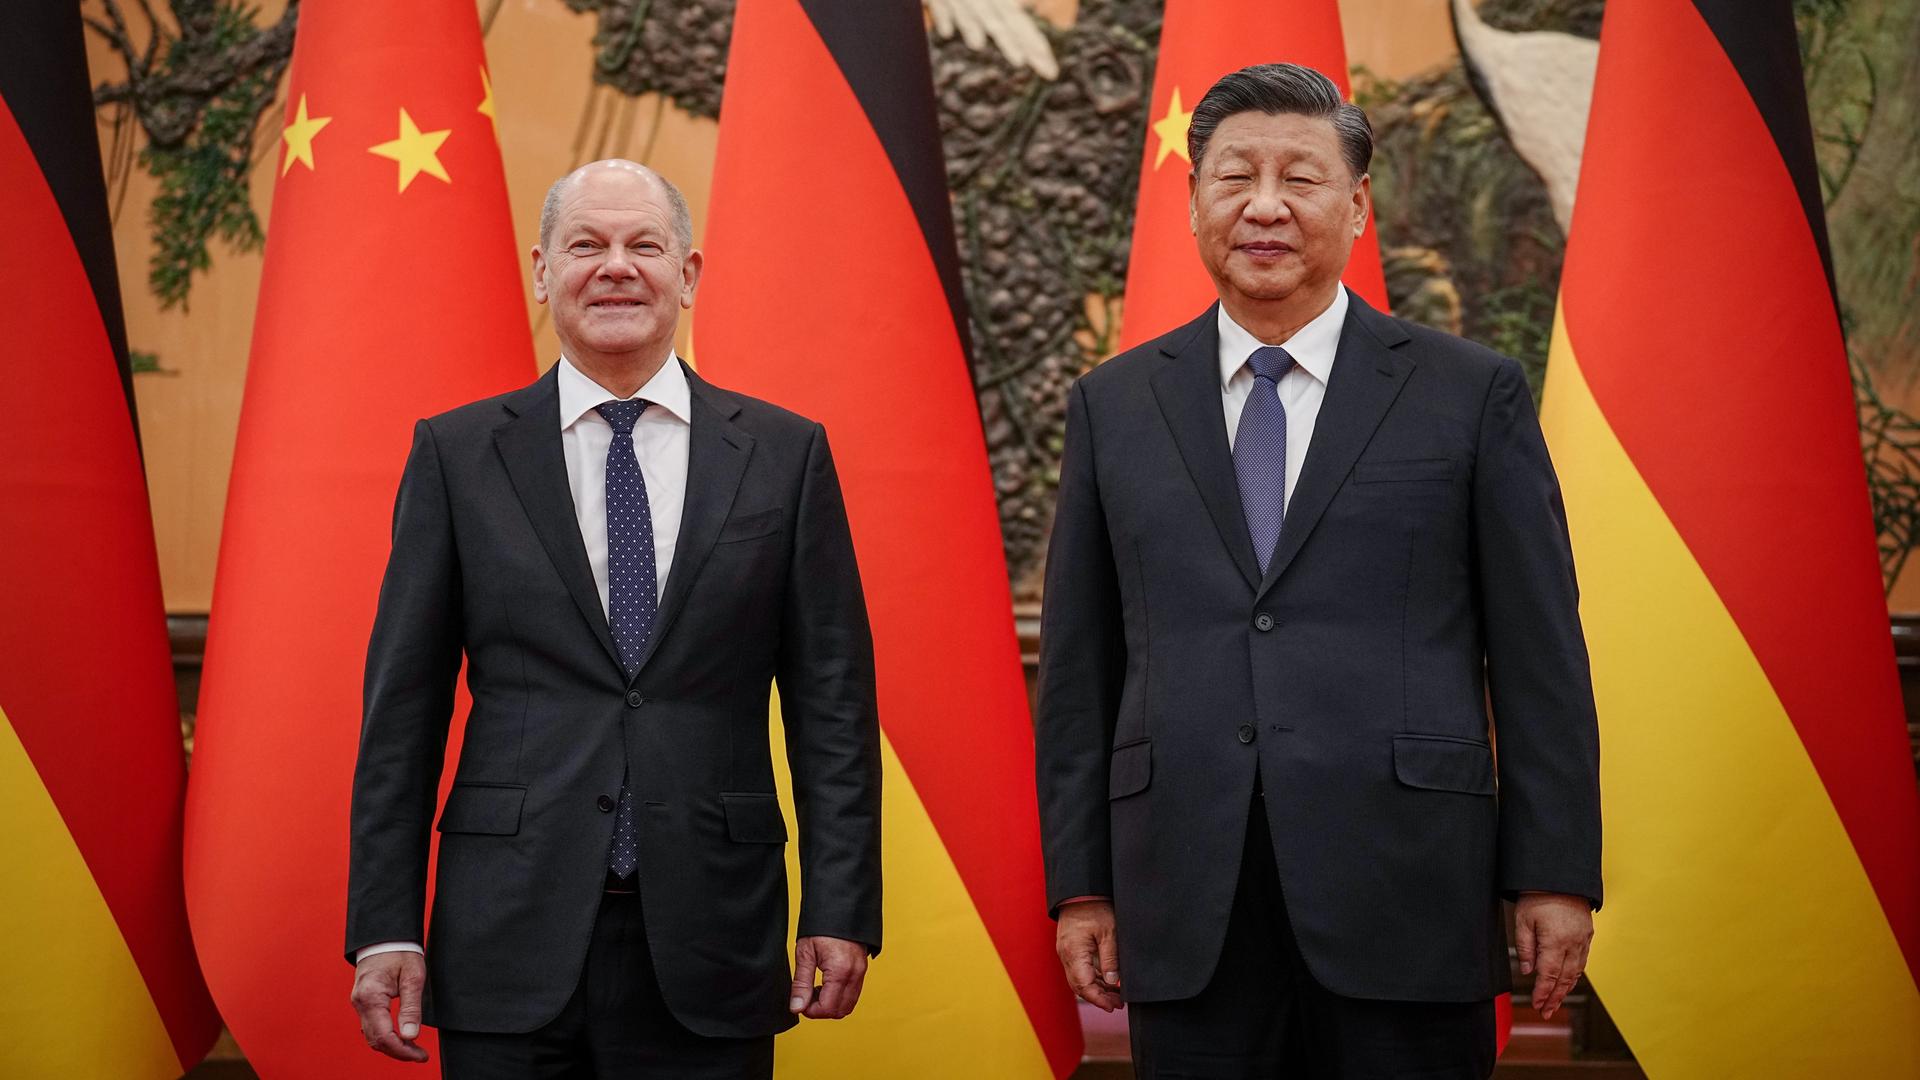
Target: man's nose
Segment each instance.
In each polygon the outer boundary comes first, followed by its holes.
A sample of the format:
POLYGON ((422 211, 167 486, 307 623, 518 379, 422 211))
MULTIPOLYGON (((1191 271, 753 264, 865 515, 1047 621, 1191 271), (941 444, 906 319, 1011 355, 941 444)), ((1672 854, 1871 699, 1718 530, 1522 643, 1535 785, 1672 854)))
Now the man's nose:
POLYGON ((637 276, 637 266, 629 253, 619 246, 613 246, 608 249, 606 257, 602 259, 599 268, 599 276, 624 280, 637 276))
POLYGON ((1263 225, 1284 222, 1290 218, 1291 210, 1287 203, 1284 182, 1277 180, 1262 180, 1256 185, 1245 207, 1244 216, 1249 220, 1263 225))

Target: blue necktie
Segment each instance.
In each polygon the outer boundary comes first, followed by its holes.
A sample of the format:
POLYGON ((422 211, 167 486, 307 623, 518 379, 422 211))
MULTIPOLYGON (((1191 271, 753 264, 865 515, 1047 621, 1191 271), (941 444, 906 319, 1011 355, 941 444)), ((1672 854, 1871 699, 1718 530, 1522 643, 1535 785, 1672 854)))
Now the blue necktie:
MULTIPOLYGON (((633 442, 633 427, 649 403, 643 400, 605 402, 596 408, 613 429, 606 467, 606 505, 610 628, 628 679, 632 679, 649 641, 657 612, 657 566, 648 496, 633 442)), ((621 880, 634 874, 637 867, 637 831, 628 779, 623 775, 608 869, 621 880)))
POLYGON ((1240 416, 1233 451, 1233 457, 1246 521, 1262 574, 1266 572, 1277 544, 1285 512, 1286 480, 1287 416, 1278 396, 1278 382, 1295 363, 1289 354, 1279 346, 1264 346, 1254 351, 1248 361, 1256 380, 1240 416))

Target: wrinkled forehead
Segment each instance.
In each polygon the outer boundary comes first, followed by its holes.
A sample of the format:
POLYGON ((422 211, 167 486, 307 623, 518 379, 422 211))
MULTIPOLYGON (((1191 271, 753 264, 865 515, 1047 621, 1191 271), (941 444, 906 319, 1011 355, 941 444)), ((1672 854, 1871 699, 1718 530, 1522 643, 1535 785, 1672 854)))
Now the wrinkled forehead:
POLYGON ((567 188, 560 205, 558 218, 562 230, 589 228, 618 231, 656 230, 662 233, 671 232, 671 212, 664 187, 647 174, 603 169, 576 178, 567 188))
POLYGON ((1205 152, 1208 163, 1229 158, 1250 159, 1314 160, 1330 164, 1343 161, 1339 134, 1330 118, 1293 113, 1271 113, 1249 110, 1228 115, 1219 122, 1205 152))

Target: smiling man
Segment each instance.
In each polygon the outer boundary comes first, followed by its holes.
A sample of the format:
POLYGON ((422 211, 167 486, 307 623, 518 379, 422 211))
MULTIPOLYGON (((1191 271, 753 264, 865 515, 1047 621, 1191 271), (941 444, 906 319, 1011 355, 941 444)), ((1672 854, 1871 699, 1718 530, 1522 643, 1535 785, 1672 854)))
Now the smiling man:
POLYGON ((1036 731, 1038 783, 1049 888, 1065 975, 1081 998, 1108 1010, 1126 1002, 1140 1077, 1485 1078, 1494 1066, 1494 997, 1510 987, 1501 897, 1515 900, 1519 957, 1536 977, 1534 1003, 1550 1015, 1581 973, 1601 892, 1596 723, 1559 490, 1520 366, 1479 346, 1375 312, 1339 281, 1369 217, 1371 126, 1320 72, 1276 63, 1225 76, 1195 106, 1189 133, 1192 232, 1220 302, 1187 325, 1108 361, 1074 385, 1045 586, 1036 731))
POLYGON ((371 1049, 419 1063, 419 1024, 437 1025, 446 1077, 770 1077, 774 1035, 802 1016, 831 1020, 851 1013, 880 938, 879 755, 872 644, 843 501, 821 425, 701 380, 672 353, 679 312, 692 304, 703 268, 684 198, 665 178, 629 161, 586 165, 552 185, 531 256, 536 300, 549 306, 562 355, 532 386, 419 422, 396 503, 392 549, 369 648, 361 745, 353 793, 347 956, 357 964, 352 999, 371 1049), (805 880, 791 973, 787 963, 786 826, 776 798, 767 724, 770 686, 779 683, 805 880), (473 704, 444 811, 430 929, 424 933, 428 843, 461 663, 473 704))

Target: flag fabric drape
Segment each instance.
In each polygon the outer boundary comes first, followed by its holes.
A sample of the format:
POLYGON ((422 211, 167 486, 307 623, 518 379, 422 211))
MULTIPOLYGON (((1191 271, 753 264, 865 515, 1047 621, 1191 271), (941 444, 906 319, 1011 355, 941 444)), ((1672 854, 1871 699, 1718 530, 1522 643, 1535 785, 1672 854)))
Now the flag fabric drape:
POLYGON ((1600 914, 1589 974, 1643 1067, 1652 1078, 1920 1076, 1920 817, 1889 638, 1846 352, 1837 312, 1791 7, 1787 0, 1650 0, 1608 6, 1543 405, 1543 423, 1561 475, 1579 573, 1601 726, 1608 904, 1600 914))
MULTIPOLYGON (((1215 300, 1214 286, 1198 258, 1189 219, 1187 134, 1193 107, 1220 77, 1251 64, 1289 62, 1311 67, 1327 75, 1350 97, 1348 66, 1337 0, 1166 0, 1143 156, 1122 319, 1120 349, 1130 348, 1183 325, 1215 300)), ((1389 310, 1375 230, 1371 227, 1355 243, 1344 281, 1379 311, 1389 310)))
POLYGON ((187 903, 207 980, 235 1037, 260 1075, 285 1080, 415 1074, 367 1049, 346 998, 353 973, 343 961, 350 788, 359 730, 362 669, 388 542, 392 504, 416 419, 523 384, 536 373, 494 122, 493 95, 472 0, 424 0, 392 5, 305 0, 292 59, 266 255, 217 573, 187 814, 187 903))
POLYGON ((179 719, 146 486, 141 464, 115 262, 78 6, 52 4, 0 5, 0 241, 0 340, 7 348, 0 384, 0 597, 0 841, 0 924, 7 926, 7 977, 0 981, 0 1075, 25 1078, 79 1076, 171 1079, 198 1063, 218 1033, 219 1022, 195 961, 181 891, 181 826, 184 768, 179 719))
POLYGON ((886 952, 873 964, 857 1014, 842 1024, 805 1023, 776 1044, 780 1076, 1059 1077, 1079 1065, 1082 1037, 1053 947, 1042 882, 1030 728, 989 466, 970 371, 965 318, 920 5, 911 1, 743 0, 736 15, 706 238, 707 272, 694 313, 696 362, 716 382, 794 409, 826 425, 845 493, 874 633, 885 756, 886 952))

